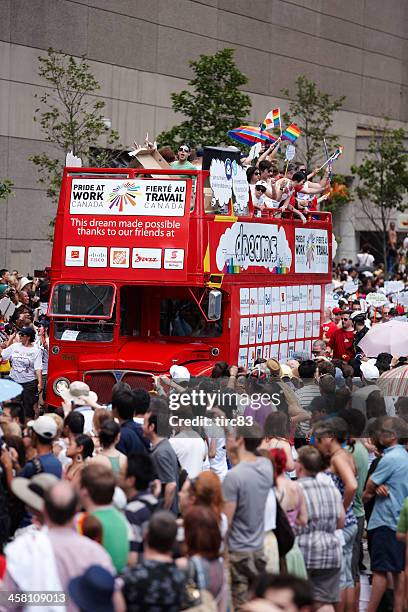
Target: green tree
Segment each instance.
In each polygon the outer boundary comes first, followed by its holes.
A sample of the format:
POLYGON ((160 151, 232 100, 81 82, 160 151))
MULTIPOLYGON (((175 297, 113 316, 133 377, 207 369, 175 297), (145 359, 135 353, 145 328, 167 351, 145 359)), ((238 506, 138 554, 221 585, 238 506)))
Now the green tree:
POLYGON ((38 73, 46 82, 48 90, 41 95, 34 95, 42 105, 35 110, 34 120, 39 122, 46 141, 52 143, 61 153, 53 158, 43 152, 30 157, 31 161, 37 166, 39 174, 38 182, 46 187, 47 196, 57 203, 66 153, 71 151, 82 159, 84 165, 99 167, 107 165, 111 152, 108 147, 118 147, 118 133, 109 127, 102 113, 106 102, 91 97, 100 89, 100 85, 92 73, 89 65, 84 57, 76 58, 50 48, 45 57, 39 57, 39 68, 38 73), (100 142, 103 137, 107 148, 100 148, 100 142))
POLYGON ((14 184, 11 180, 7 179, 1 179, 0 182, 0 199, 6 199, 11 196, 14 195, 12 189, 14 185, 14 184))
POLYGON ((295 121, 303 133, 296 142, 297 152, 296 157, 304 163, 309 170, 324 159, 323 142, 325 137, 330 154, 337 145, 338 137, 328 133, 333 124, 333 114, 342 107, 345 96, 336 99, 329 94, 319 90, 315 83, 302 74, 296 79, 294 90, 282 89, 282 94, 291 100, 289 106, 289 113, 283 114, 283 127, 295 121))
POLYGON ((251 102, 248 95, 240 91, 240 87, 248 82, 247 77, 239 71, 235 64, 233 49, 225 48, 212 55, 200 55, 198 60, 189 62, 195 76, 189 82, 189 90, 171 94, 172 106, 173 110, 184 115, 186 119, 180 124, 167 131, 160 133, 157 139, 159 146, 167 145, 177 150, 178 146, 184 142, 196 145, 219 145, 227 141, 227 131, 240 125, 251 109, 251 102))
POLYGON ((408 188, 408 156, 405 152, 404 145, 405 132, 403 128, 391 129, 386 120, 384 126, 374 127, 369 141, 367 153, 364 157, 361 164, 352 167, 352 172, 357 175, 359 182, 355 190, 365 214, 379 235, 379 248, 383 255, 385 268, 387 272, 387 233, 390 220, 395 211, 404 211, 408 205, 403 200, 408 188))

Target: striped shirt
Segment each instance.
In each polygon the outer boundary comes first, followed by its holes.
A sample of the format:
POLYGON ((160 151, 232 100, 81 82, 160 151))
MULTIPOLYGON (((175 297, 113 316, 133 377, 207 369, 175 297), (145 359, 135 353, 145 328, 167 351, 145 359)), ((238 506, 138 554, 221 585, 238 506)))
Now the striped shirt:
MULTIPOLYGON (((313 400, 317 397, 321 397, 319 386, 313 382, 314 383, 307 384, 295 392, 301 407, 303 409, 310 413, 311 413, 310 407, 313 400)), ((297 424, 296 437, 307 437, 311 430, 311 425, 310 421, 302 421, 297 424)))
POLYGON ((127 520, 130 525, 132 535, 130 541, 130 550, 133 552, 143 553, 144 533, 148 523, 152 515, 157 508, 158 500, 147 490, 139 493, 128 502, 125 508, 125 515, 127 520))
POLYGON ((342 501, 340 493, 328 479, 306 477, 297 480, 303 490, 307 507, 308 519, 307 525, 303 527, 296 527, 297 537, 297 542, 304 558, 305 564, 308 569, 327 569, 341 567, 341 555, 342 551, 340 542, 335 534, 337 521, 342 514, 342 501))

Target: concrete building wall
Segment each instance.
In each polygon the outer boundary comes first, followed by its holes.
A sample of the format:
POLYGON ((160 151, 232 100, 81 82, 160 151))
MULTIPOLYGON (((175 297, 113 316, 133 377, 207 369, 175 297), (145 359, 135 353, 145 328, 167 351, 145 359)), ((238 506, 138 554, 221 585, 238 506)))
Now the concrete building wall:
MULTIPOLYGON (((15 196, 0 204, 0 266, 18 267, 23 273, 47 265, 50 260, 49 223, 55 211, 37 182, 37 170, 27 158, 34 153, 53 150, 32 118, 37 104, 33 94, 43 92, 44 84, 38 76, 38 56, 51 46, 77 56, 86 55, 102 88, 98 93, 106 103, 105 115, 119 131, 122 144, 127 145, 168 128, 180 120, 171 110, 170 93, 184 88, 191 74, 187 61, 228 46, 235 48, 238 67, 250 77, 246 88, 253 102, 250 120, 259 122, 275 103, 287 109, 287 101, 280 98, 282 87, 291 87, 299 74, 304 74, 334 96, 346 95, 344 109, 338 113, 334 128, 345 147, 345 152, 337 166, 336 171, 347 173, 356 159, 356 131, 358 126, 368 126, 387 114, 397 126, 408 122, 408 49, 407 45, 408 3, 403 0, 285 0, 68 0, 0 0, 0 177, 7 177, 15 181, 15 196)), ((336 219, 336 229, 341 238, 340 253, 351 256, 356 249, 355 204, 349 204, 336 219)))

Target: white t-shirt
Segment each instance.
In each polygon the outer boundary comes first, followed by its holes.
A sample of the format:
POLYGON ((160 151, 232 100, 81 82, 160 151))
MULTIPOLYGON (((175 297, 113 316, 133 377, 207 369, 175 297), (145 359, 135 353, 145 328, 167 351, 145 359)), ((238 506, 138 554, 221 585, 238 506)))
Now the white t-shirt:
POLYGON ((372 267, 375 259, 373 255, 368 253, 358 253, 357 256, 359 267, 372 267))
POLYGON ((225 432, 223 428, 215 424, 217 423, 213 423, 205 428, 205 432, 208 440, 208 447, 210 448, 213 440, 215 440, 216 446, 216 452, 215 457, 209 458, 210 469, 219 476, 220 480, 223 480, 228 471, 227 458, 226 460, 225 432))
POLYGON ((84 417, 84 434, 88 435, 93 433, 93 422, 94 410, 89 406, 76 406, 74 409, 75 412, 80 412, 84 417))
POLYGON ((1 355, 2 359, 6 361, 10 359, 12 366, 10 374, 10 378, 17 383, 24 383, 32 381, 36 379, 36 370, 42 370, 42 354, 40 349, 36 346, 25 347, 19 342, 11 345, 2 351, 1 355))
POLYGON ((207 455, 207 448, 205 442, 198 433, 192 430, 187 432, 182 432, 174 437, 169 439, 171 445, 176 454, 181 467, 186 470, 190 479, 195 478, 203 471, 204 462, 207 455))

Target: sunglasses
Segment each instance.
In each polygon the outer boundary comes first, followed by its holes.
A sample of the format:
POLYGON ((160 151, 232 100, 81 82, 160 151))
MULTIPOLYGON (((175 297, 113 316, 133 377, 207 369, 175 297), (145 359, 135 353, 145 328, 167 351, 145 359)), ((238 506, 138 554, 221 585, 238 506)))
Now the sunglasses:
POLYGON ((341 318, 341 321, 348 321, 351 319, 347 318, 341 318))
POLYGON ((256 192, 257 191, 261 191, 259 192, 264 193, 266 192, 266 188, 264 187, 255 187, 256 192))
POLYGON ((253 175, 258 175, 259 177, 260 173, 261 172, 257 171, 253 173, 255 174, 253 175))
POLYGON ((177 150, 180 151, 184 152, 189 153, 190 150, 186 147, 181 147, 177 150))

